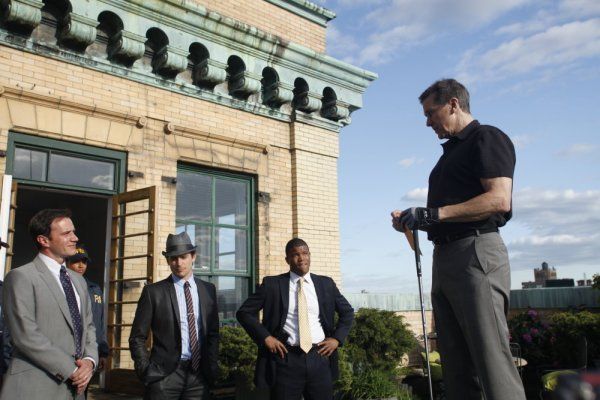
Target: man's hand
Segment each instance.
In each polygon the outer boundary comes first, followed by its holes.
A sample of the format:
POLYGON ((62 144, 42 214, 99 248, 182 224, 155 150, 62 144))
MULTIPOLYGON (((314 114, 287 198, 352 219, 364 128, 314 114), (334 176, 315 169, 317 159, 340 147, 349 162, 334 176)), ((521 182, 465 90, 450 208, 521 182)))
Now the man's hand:
POLYGON ((78 368, 73 374, 69 377, 72 383, 77 389, 77 394, 83 394, 94 372, 94 365, 92 361, 88 359, 79 359, 75 361, 78 368))
POLYGON ((271 353, 278 353, 282 359, 286 356, 285 355, 288 351, 284 344, 277 339, 273 336, 268 336, 265 340, 265 344, 268 349, 271 353))
POLYGON ((324 356, 329 356, 337 349, 339 345, 339 341, 336 339, 331 337, 327 337, 329 338, 326 338, 321 342, 317 344, 318 348, 319 348, 318 353, 319 355, 324 356))
POLYGON ((407 229, 409 230, 420 229, 424 230, 435 223, 439 223, 439 208, 412 207, 405 210, 400 213, 397 209, 391 213, 393 227, 397 230, 403 232, 407 229))
POLYGON ((97 370, 100 371, 104 370, 107 361, 107 357, 100 357, 99 360, 98 366, 97 370))

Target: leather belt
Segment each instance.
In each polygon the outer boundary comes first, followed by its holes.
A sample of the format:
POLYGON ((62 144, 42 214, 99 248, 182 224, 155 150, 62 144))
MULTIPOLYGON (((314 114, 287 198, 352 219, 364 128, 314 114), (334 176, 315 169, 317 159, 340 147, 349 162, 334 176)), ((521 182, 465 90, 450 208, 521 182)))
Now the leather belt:
POLYGON ((492 228, 476 229, 471 229, 466 231, 439 236, 432 238, 432 242, 436 245, 446 244, 465 238, 473 236, 478 236, 482 234, 490 233, 499 231, 497 227, 492 228))

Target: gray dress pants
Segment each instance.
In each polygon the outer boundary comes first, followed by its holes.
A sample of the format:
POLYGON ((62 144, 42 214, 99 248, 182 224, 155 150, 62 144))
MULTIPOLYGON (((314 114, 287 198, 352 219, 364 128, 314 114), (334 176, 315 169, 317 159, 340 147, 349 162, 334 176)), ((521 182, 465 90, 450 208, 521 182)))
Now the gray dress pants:
POLYGON ((509 304, 510 282, 510 269, 507 250, 502 239, 498 233, 493 232, 465 238, 445 244, 435 246, 433 257, 432 301, 436 328, 443 369, 443 375, 447 400, 460 400, 481 399, 483 395, 486 400, 525 400, 523 385, 510 353, 509 334, 506 320, 509 304))

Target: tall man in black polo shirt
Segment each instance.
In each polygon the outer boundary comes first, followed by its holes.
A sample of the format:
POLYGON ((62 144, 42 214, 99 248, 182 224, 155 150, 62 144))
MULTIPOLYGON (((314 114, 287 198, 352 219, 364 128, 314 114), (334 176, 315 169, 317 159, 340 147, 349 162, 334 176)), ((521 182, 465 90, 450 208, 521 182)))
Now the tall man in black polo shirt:
POLYGON ((427 207, 417 207, 392 212, 393 227, 400 231, 417 228, 426 231, 429 239, 434 243, 432 297, 438 342, 442 359, 446 397, 450 400, 481 399, 482 392, 487 400, 525 400, 524 390, 509 349, 509 336, 506 319, 508 310, 510 287, 510 270, 507 250, 497 230, 512 217, 512 181, 516 157, 513 145, 508 136, 495 127, 481 124, 470 115, 468 90, 453 78, 434 82, 419 98, 429 125, 441 139, 449 139, 442 144, 443 153, 430 175, 427 207))

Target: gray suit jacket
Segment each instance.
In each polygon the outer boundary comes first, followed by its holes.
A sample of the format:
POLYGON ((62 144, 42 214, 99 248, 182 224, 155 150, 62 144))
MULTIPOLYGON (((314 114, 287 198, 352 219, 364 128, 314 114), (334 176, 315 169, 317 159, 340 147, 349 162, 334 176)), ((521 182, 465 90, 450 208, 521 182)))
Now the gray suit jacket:
MULTIPOLYGON (((65 296, 49 269, 38 256, 31 262, 9 272, 4 281, 3 303, 5 320, 11 333, 13 352, 0 396, 0 400, 60 400, 77 398, 73 389, 67 380, 77 367, 75 363, 75 343, 71 318, 65 296)), ((84 357, 90 357, 98 364, 97 346, 90 301, 85 280, 74 272, 67 270, 80 298, 83 327, 83 346, 84 357)))

